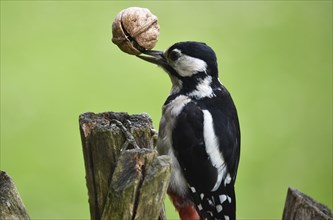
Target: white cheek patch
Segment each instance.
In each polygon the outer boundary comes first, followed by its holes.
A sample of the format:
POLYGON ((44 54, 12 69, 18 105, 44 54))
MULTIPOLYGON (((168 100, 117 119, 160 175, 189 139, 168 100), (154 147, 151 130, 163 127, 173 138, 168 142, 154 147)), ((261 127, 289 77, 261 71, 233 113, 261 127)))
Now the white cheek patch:
POLYGON ((205 72, 207 68, 207 63, 204 61, 200 59, 192 57, 186 55, 182 55, 182 56, 178 58, 179 59, 174 62, 169 64, 177 71, 177 72, 180 76, 184 77, 188 77, 193 75, 199 72, 205 72))

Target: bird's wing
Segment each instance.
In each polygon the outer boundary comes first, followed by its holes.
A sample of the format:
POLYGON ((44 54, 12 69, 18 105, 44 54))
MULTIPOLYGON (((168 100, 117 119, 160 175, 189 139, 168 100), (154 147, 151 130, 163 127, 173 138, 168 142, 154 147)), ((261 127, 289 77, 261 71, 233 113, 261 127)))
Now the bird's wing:
POLYGON ((204 107, 211 113, 215 134, 218 140, 218 144, 228 171, 234 183, 236 177, 240 154, 240 130, 238 117, 236 108, 230 95, 226 89, 222 86, 222 90, 215 91, 216 97, 207 100, 204 107))
POLYGON ((172 143, 176 158, 177 158, 188 183, 194 187, 203 191, 208 191, 213 188, 217 179, 217 170, 212 164, 206 150, 206 145, 204 137, 204 114, 200 106, 199 106, 193 101, 186 105, 178 116, 172 134, 172 143))
POLYGON ((203 216, 209 217, 209 214, 216 216, 225 215, 232 217, 235 210, 234 179, 235 180, 239 158, 239 128, 236 110, 234 108, 233 103, 226 102, 220 100, 226 100, 217 98, 200 105, 193 101, 187 104, 178 115, 172 136, 173 146, 174 151, 189 186, 193 199, 197 205, 198 209, 211 210, 208 214, 204 212, 203 216), (209 104, 210 101, 215 104, 213 105, 209 104), (212 109, 210 106, 216 106, 212 109))
POLYGON ((224 180, 228 173, 234 182, 236 174, 239 159, 240 145, 240 138, 237 114, 232 102, 227 102, 223 103, 220 99, 217 98, 209 100, 215 105, 210 105, 209 101, 202 105, 197 104, 194 100, 186 105, 178 116, 173 130, 172 139, 173 147, 177 158, 182 168, 186 178, 190 184, 195 183, 196 187, 205 191, 213 189, 219 185, 218 181, 224 180), (209 106, 219 106, 219 108, 212 108, 209 106))

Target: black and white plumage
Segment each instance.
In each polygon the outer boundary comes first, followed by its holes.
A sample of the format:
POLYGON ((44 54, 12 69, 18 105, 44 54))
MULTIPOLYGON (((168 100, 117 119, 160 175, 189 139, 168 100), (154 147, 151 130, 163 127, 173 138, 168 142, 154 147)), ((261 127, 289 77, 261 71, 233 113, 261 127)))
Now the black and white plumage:
POLYGON ((236 219, 236 201, 234 187, 240 155, 240 130, 236 108, 229 93, 219 80, 216 55, 212 49, 204 43, 194 42, 181 42, 173 45, 164 52, 156 51, 145 51, 146 56, 140 55, 139 58, 156 64, 163 68, 169 75, 172 82, 171 92, 164 105, 162 117, 160 122, 157 148, 160 154, 169 155, 172 159, 172 170, 171 181, 168 192, 172 196, 176 197, 179 204, 178 210, 190 204, 194 205, 201 219, 236 219))

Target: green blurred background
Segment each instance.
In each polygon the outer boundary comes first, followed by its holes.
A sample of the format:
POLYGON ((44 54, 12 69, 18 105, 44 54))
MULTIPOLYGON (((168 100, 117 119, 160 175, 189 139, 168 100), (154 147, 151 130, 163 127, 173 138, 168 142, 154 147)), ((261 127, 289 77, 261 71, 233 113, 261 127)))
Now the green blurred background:
MULTIPOLYGON (((84 166, 78 124, 78 115, 85 112, 124 111, 131 113, 146 112, 150 114, 157 129, 161 113, 161 107, 170 89, 169 77, 160 69, 122 52, 111 42, 111 24, 118 11, 131 6, 147 7, 158 16, 161 27, 161 34, 156 49, 164 50, 175 42, 189 40, 202 41, 213 47, 219 59, 220 79, 230 91, 238 109, 242 132, 242 150, 237 182, 238 219, 281 219, 288 185, 293 186, 332 208, 332 1, 134 1, 1 1, 1 170, 5 170, 14 180, 32 219, 89 219, 84 166)), ((167 202, 168 219, 178 219, 171 204, 167 202)))

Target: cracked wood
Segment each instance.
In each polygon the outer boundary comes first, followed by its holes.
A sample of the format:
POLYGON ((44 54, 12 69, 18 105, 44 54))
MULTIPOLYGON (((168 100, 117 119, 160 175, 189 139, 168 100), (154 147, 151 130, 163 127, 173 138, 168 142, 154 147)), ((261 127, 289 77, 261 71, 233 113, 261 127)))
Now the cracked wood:
MULTIPOLYGON (((160 215, 170 176, 170 162, 168 157, 162 156, 158 156, 154 149, 156 142, 157 135, 153 128, 151 119, 147 114, 131 115, 124 113, 105 112, 100 114, 88 113, 81 114, 79 120, 86 174, 86 179, 88 191, 91 219, 159 219, 165 219, 164 215, 160 215), (120 121, 133 136, 137 144, 142 149, 121 150, 127 138, 123 131, 114 122, 115 120, 120 121)), ((129 146, 129 149, 134 146, 129 146)))

